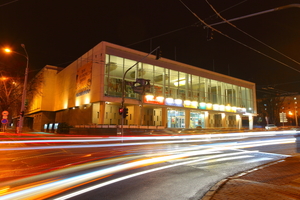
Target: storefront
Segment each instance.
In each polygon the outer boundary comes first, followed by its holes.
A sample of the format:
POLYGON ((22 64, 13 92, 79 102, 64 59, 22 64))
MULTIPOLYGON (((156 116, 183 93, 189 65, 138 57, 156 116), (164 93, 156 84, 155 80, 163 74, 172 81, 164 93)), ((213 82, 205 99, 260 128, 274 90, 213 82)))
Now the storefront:
POLYGON ((205 112, 203 111, 192 110, 190 116, 190 128, 206 128, 205 121, 205 112))
POLYGON ((240 128, 240 120, 244 114, 250 117, 256 114, 256 107, 255 84, 250 82, 167 59, 163 58, 156 60, 155 56, 124 47, 105 42, 101 42, 67 67, 49 75, 49 83, 40 86, 43 91, 53 91, 47 98, 40 96, 38 101, 29 101, 38 103, 30 105, 28 111, 32 114, 44 111, 55 112, 57 116, 53 118, 53 123, 64 121, 73 126, 80 124, 111 124, 120 125, 122 120, 118 112, 122 99, 129 112, 128 117, 124 120, 124 124, 138 126, 162 126, 166 128, 200 128, 231 127, 240 128), (137 81, 147 81, 147 87, 136 87, 137 81), (47 100, 49 105, 44 104, 47 100))

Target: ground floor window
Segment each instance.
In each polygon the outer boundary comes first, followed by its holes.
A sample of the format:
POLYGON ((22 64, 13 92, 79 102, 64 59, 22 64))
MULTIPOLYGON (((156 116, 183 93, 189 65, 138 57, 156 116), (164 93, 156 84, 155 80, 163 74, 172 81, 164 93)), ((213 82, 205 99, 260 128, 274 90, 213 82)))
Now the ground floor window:
POLYGON ((167 113, 168 119, 168 124, 167 122, 168 128, 185 128, 185 110, 177 109, 169 109, 167 113))
POLYGON ((190 116, 190 128, 205 128, 205 122, 204 113, 203 112, 199 112, 191 111, 190 116))

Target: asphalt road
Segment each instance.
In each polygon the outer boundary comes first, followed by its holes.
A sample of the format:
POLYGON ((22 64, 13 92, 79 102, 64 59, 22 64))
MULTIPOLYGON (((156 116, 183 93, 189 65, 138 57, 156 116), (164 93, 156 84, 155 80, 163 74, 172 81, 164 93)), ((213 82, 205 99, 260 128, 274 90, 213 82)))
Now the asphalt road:
POLYGON ((0 188, 4 191, 0 199, 48 198, 53 199, 157 199, 199 199, 216 183, 222 179, 240 172, 249 170, 266 163, 282 159, 296 152, 294 132, 281 134, 276 136, 267 131, 267 135, 258 134, 254 137, 245 133, 239 133, 224 135, 189 136, 137 138, 125 138, 122 144, 119 138, 99 138, 95 137, 77 138, 56 138, 50 137, 46 138, 34 137, 30 138, 14 137, 3 137, 1 141, 1 165, 0 188))

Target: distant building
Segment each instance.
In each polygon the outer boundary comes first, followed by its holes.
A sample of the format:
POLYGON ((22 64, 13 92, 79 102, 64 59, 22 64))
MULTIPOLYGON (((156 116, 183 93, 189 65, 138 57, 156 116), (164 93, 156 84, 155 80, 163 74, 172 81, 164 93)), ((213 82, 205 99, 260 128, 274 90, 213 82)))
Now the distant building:
POLYGON ((298 126, 299 122, 299 114, 300 108, 298 105, 300 97, 300 95, 296 94, 286 94, 282 95, 271 95, 263 98, 257 99, 257 103, 258 111, 259 114, 257 120, 261 123, 257 123, 264 126, 268 124, 275 124, 279 126, 298 126))
MULTIPOLYGON (((300 95, 290 95, 292 96, 281 97, 282 101, 282 103, 280 109, 280 113, 285 113, 286 119, 286 123, 284 124, 291 126, 298 126, 299 124, 299 110, 300 108, 298 104, 300 99, 300 95)), ((279 122, 282 124, 280 125, 284 125, 280 120, 279 118, 279 122)))
POLYGON ((213 128, 217 127, 230 128, 241 128, 242 118, 246 116, 249 122, 249 129, 253 127, 253 117, 256 113, 256 97, 255 84, 250 82, 228 76, 164 58, 156 59, 154 55, 138 51, 106 42, 101 42, 64 69, 46 65, 33 81, 36 83, 36 92, 29 96, 25 125, 39 131, 44 129, 44 124, 59 123, 64 122, 72 126, 81 125, 104 124, 121 124, 121 118, 119 111, 122 99, 122 82, 123 76, 127 69, 134 66, 125 76, 126 84, 124 92, 125 96, 125 105, 129 112, 128 116, 124 121, 124 125, 147 126, 158 126, 168 128, 213 128), (150 81, 149 88, 145 88, 145 94, 134 93, 136 91, 143 92, 144 87, 131 87, 138 79, 150 81))

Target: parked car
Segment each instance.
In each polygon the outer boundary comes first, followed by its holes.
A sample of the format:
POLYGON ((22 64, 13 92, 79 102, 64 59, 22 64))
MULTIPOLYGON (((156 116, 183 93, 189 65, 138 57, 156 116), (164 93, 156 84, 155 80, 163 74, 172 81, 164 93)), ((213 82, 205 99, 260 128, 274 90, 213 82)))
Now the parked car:
POLYGON ((276 125, 272 124, 267 124, 269 125, 265 126, 265 129, 268 130, 277 130, 278 128, 276 125))

